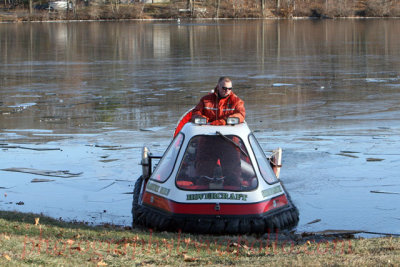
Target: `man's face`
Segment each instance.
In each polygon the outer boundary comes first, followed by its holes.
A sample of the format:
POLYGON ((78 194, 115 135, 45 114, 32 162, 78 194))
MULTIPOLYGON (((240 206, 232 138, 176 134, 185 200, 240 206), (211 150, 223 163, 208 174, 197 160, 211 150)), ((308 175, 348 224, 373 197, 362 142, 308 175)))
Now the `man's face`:
POLYGON ((218 86, 218 92, 221 97, 226 97, 231 94, 232 88, 232 83, 230 82, 221 82, 218 86))

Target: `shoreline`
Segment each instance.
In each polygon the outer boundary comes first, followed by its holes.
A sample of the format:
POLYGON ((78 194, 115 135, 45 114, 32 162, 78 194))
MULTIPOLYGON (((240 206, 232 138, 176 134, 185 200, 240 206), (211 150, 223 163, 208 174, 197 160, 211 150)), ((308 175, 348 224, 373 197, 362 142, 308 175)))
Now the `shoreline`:
MULTIPOLYGON (((330 240, 338 238, 345 239, 359 239, 384 238, 389 237, 400 238, 400 234, 394 233, 388 233, 359 230, 332 229, 313 231, 308 231, 296 232, 297 225, 294 229, 286 229, 281 231, 277 230, 273 232, 266 232, 263 234, 246 234, 243 236, 255 236, 260 237, 267 236, 269 237, 273 235, 275 239, 278 235, 280 240, 291 239, 299 241, 303 239, 307 240, 311 238, 318 240, 326 239, 330 240)), ((12 211, 0 209, 0 219, 9 220, 21 220, 22 223, 30 220, 34 222, 33 218, 42 218, 42 221, 50 222, 51 225, 74 227, 83 227, 93 229, 100 228, 104 228, 118 230, 130 230, 137 229, 146 232, 163 233, 159 231, 140 226, 136 226, 133 228, 131 226, 102 222, 104 223, 93 223, 77 220, 66 220, 61 217, 57 219, 42 213, 39 214, 31 212, 12 211)), ((180 234, 180 233, 189 235, 198 236, 205 235, 194 233, 176 232, 162 231, 174 234, 180 234)), ((215 235, 211 234, 210 235, 206 234, 206 235, 215 237, 220 236, 226 236, 229 234, 219 234, 215 235)))
POLYGON ((256 21, 257 20, 275 21, 280 20, 296 21, 303 20, 399 20, 400 17, 361 17, 357 16, 347 17, 323 18, 309 17, 297 17, 287 18, 281 17, 269 18, 141 18, 121 19, 87 19, 89 20, 81 19, 76 19, 44 20, 34 20, 30 21, 26 20, 19 21, 11 20, 2 20, 2 16, 0 12, 0 24, 30 23, 69 23, 92 22, 158 22, 156 21, 165 22, 173 22, 179 19, 181 23, 182 22, 199 21, 226 21, 247 20, 251 21, 252 20, 256 21))

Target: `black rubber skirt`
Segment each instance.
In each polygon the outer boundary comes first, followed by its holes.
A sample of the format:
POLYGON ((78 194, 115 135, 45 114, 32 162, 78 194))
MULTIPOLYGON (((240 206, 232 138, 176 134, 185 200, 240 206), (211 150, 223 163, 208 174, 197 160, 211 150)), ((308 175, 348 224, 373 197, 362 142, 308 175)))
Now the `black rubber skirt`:
POLYGON ((253 234, 251 233, 261 234, 286 229, 290 229, 296 226, 299 220, 299 214, 298 210, 292 203, 288 195, 289 204, 272 212, 260 215, 238 216, 234 215, 230 216, 226 215, 222 216, 210 215, 174 214, 169 214, 149 206, 139 205, 139 199, 143 182, 142 176, 135 183, 133 195, 132 216, 133 214, 133 227, 138 225, 158 231, 179 231, 192 233, 211 234, 253 234))

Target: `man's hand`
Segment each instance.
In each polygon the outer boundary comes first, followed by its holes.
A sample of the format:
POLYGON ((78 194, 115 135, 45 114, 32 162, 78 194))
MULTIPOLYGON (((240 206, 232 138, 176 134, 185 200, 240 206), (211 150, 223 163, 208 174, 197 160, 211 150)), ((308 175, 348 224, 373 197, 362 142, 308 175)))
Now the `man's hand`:
POLYGON ((212 125, 226 125, 226 121, 223 119, 219 119, 221 120, 216 120, 210 123, 212 125))

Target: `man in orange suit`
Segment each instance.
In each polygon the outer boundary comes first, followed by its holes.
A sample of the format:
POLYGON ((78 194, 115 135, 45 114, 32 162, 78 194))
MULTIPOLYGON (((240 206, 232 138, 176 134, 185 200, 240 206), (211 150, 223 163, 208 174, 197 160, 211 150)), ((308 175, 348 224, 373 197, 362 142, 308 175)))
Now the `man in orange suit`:
POLYGON ((245 116, 245 110, 244 103, 237 95, 233 93, 232 88, 232 81, 227 77, 220 77, 217 84, 213 92, 201 98, 200 102, 196 106, 192 111, 192 120, 198 117, 205 117, 208 123, 212 125, 226 125, 226 119, 229 117, 235 117, 239 118, 240 123, 244 122, 245 116))

